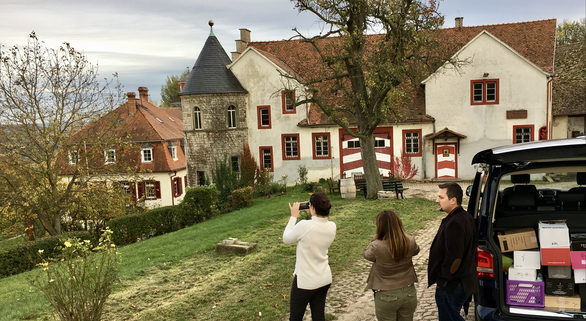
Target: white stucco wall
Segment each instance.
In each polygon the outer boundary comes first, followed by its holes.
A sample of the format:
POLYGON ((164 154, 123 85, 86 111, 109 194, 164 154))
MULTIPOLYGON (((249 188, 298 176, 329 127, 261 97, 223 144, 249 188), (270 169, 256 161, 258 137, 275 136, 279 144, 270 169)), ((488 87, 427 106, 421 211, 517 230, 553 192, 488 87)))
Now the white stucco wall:
POLYGON ((308 181, 316 181, 322 178, 339 177, 339 168, 338 133, 337 126, 327 126, 315 127, 311 126, 301 127, 296 125, 307 117, 308 106, 304 105, 296 106, 296 114, 282 114, 281 89, 286 88, 295 90, 296 99, 300 99, 303 94, 303 88, 294 81, 283 78, 277 70, 277 66, 250 48, 229 67, 245 89, 249 92, 247 105, 249 109, 247 113, 248 140, 250 149, 256 160, 260 163, 259 146, 273 146, 274 181, 281 180, 283 175, 287 175, 287 184, 293 184, 298 178, 298 165, 305 165, 308 169, 308 181), (312 133, 326 133, 330 133, 330 147, 331 159, 313 159, 312 133), (283 160, 281 134, 299 134, 299 160, 283 160), (271 124, 271 129, 258 129, 257 106, 270 106, 271 124))
MULTIPOLYGON (((465 179, 472 179, 475 172, 470 160, 478 152, 487 148, 513 144, 513 125, 534 125, 533 140, 539 140, 539 128, 547 125, 547 115, 552 115, 548 111, 551 107, 548 103, 548 75, 488 34, 483 33, 472 41, 460 51, 457 57, 462 60, 470 59, 470 63, 461 65, 459 73, 452 68, 442 68, 425 81, 426 103, 426 112, 436 119, 435 132, 439 131, 446 127, 453 131, 468 136, 460 141, 460 153, 458 157, 458 177, 465 179), (481 80, 484 79, 499 79, 499 103, 490 105, 470 105, 471 88, 471 80, 481 80), (510 110, 527 110, 527 119, 507 119, 506 114, 510 110), (487 72, 489 77, 482 77, 487 72)), ((427 169, 435 169, 434 157, 431 155, 425 160, 427 169)), ((432 152, 432 147, 428 146, 427 152, 432 152)))

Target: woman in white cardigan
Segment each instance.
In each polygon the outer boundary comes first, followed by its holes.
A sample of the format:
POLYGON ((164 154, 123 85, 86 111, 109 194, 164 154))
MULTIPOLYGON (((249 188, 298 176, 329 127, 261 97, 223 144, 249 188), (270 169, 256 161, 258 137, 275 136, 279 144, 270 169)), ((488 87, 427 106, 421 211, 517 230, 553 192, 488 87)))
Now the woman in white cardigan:
POLYGON ((325 303, 327 293, 332 281, 332 276, 328 261, 328 249, 335 238, 336 230, 336 224, 328 220, 329 213, 331 206, 330 201, 324 193, 313 193, 310 198, 309 210, 312 216, 312 220, 303 220, 295 224, 299 215, 299 202, 290 205, 291 216, 283 234, 283 241, 288 244, 297 242, 295 271, 290 298, 290 321, 302 321, 308 303, 309 302, 313 321, 325 321, 325 303))

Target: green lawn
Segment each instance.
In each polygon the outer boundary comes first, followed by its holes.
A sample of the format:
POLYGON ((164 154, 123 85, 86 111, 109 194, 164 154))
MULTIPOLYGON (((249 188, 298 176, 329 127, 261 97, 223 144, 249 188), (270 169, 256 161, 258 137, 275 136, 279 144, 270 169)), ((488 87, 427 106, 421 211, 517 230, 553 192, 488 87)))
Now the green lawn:
MULTIPOLYGON (((289 188, 288 194, 265 199, 257 199, 252 207, 221 215, 210 220, 179 231, 147 240, 121 248, 121 279, 105 308, 104 320, 256 320, 260 311, 263 320, 279 320, 288 314, 289 293, 295 259, 295 246, 282 243, 281 237, 289 216, 288 202, 306 201, 310 196, 297 189, 289 188), (257 251, 245 257, 215 255, 215 244, 229 237, 234 237, 243 241, 259 243, 257 251)), ((335 283, 337 275, 360 259, 374 232, 374 220, 377 213, 384 209, 391 209, 398 213, 409 233, 424 226, 425 222, 441 214, 434 203, 423 199, 386 200, 368 201, 361 198, 350 200, 330 195, 333 206, 330 218, 338 227, 336 238, 329 252, 335 283)), ((47 302, 39 292, 27 282, 39 271, 32 271, 0 280, 0 320, 15 320, 28 319, 52 320, 47 302)))

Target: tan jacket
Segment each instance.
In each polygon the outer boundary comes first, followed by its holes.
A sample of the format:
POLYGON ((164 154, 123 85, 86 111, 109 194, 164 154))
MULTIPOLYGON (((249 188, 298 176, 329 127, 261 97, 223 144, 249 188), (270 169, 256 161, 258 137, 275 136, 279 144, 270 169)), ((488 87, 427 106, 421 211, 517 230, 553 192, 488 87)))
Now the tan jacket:
POLYGON ((367 289, 384 290, 392 290, 401 288, 414 283, 418 281, 417 276, 412 261, 412 257, 418 254, 420 250, 413 236, 409 236, 411 241, 409 250, 406 258, 398 262, 391 257, 387 247, 388 242, 379 240, 373 240, 368 246, 364 254, 364 258, 373 262, 370 273, 367 280, 367 289))

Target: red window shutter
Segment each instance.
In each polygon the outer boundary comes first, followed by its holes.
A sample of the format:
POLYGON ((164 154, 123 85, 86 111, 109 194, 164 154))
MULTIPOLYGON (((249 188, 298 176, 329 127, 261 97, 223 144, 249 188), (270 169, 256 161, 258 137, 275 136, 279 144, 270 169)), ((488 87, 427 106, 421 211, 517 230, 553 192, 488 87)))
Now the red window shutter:
POLYGON ((176 177, 177 183, 177 197, 182 195, 183 194, 183 190, 182 187, 183 187, 181 183, 181 179, 179 176, 177 179, 176 177))
POLYGON ((136 201, 136 184, 135 182, 131 182, 130 185, 130 189, 132 197, 133 200, 136 201))
POLYGON ((154 181, 155 185, 155 194, 157 199, 160 199, 161 198, 161 194, 160 183, 159 181, 154 181))
POLYGON ((186 188, 188 185, 188 181, 187 176, 184 176, 184 182, 186 188))
POLYGON ((145 183, 146 182, 142 181, 138 183, 138 198, 142 198, 145 197, 145 183))

